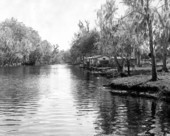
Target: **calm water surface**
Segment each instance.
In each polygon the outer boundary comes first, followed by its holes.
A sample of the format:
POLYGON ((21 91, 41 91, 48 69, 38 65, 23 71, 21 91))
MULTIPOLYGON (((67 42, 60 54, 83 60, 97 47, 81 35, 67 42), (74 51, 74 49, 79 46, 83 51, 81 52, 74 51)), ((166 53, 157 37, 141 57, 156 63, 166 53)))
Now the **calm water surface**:
POLYGON ((97 77, 90 75, 82 70, 68 65, 53 65, 55 66, 32 67, 0 68, 0 136, 81 136, 108 135, 110 134, 118 136, 140 136, 147 135, 170 136, 170 107, 168 104, 160 102, 156 103, 154 101, 145 99, 117 96, 111 94, 108 89, 103 88, 102 85, 108 82, 107 80, 101 77, 97 77))

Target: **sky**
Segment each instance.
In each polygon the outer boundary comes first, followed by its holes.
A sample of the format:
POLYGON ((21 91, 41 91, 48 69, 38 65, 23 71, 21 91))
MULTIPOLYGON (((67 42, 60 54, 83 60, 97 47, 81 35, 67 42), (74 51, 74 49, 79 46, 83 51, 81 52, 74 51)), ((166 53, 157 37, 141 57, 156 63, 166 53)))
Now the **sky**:
POLYGON ((81 21, 87 20, 90 22, 90 26, 91 28, 95 26, 96 12, 106 0, 0 0, 0 22, 1 22, 8 18, 8 19, 13 17, 19 21, 19 22, 23 22, 26 26, 31 27, 39 32, 40 36, 41 36, 42 40, 47 40, 52 44, 58 44, 60 50, 62 49, 66 50, 70 48, 70 45, 74 35, 78 30, 78 24, 79 20, 83 20, 81 21))

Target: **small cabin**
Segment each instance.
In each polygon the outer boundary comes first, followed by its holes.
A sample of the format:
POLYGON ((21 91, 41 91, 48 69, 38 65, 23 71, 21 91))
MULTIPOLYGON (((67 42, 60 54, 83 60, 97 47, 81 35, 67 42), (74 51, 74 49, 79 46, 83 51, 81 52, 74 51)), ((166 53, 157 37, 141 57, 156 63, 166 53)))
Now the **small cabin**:
POLYGON ((90 66, 95 66, 104 67, 109 65, 110 58, 108 56, 96 55, 97 56, 88 57, 86 58, 86 62, 89 63, 90 66))

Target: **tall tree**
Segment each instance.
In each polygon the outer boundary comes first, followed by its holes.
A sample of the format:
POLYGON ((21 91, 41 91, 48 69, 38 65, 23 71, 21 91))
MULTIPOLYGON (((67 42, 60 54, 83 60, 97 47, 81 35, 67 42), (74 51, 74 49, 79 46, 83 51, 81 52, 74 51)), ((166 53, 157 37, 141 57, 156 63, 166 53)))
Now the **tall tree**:
POLYGON ((155 19, 154 16, 155 13, 153 9, 152 10, 150 3, 151 5, 151 0, 124 0, 127 5, 131 8, 133 13, 137 15, 140 15, 141 22, 140 20, 139 24, 140 22, 140 26, 144 27, 143 28, 148 30, 149 44, 151 57, 152 67, 152 79, 150 80, 155 81, 157 80, 156 60, 155 57, 155 53, 153 37, 153 20, 155 19))
POLYGON ((75 34, 72 44, 71 51, 70 49, 71 55, 72 57, 75 62, 78 58, 79 60, 79 61, 84 59, 85 56, 90 56, 96 53, 97 51, 96 44, 99 38, 99 34, 97 30, 96 29, 92 30, 89 29, 89 24, 86 20, 85 24, 80 21, 78 25, 79 27, 79 31, 75 34))
POLYGON ((100 38, 101 44, 99 45, 102 45, 102 50, 107 51, 104 53, 110 54, 108 55, 113 55, 117 66, 118 72, 122 73, 123 71, 123 66, 124 62, 123 58, 122 45, 121 47, 123 31, 119 31, 119 27, 121 30, 122 24, 121 26, 121 21, 118 21, 116 18, 117 8, 115 0, 109 0, 104 4, 100 8, 97 13, 98 19, 98 23, 100 30, 101 40, 100 38), (117 58, 118 56, 122 58, 122 59, 121 63, 117 58))
POLYGON ((159 19, 157 23, 159 24, 159 33, 158 31, 161 46, 162 48, 163 65, 162 70, 166 72, 168 71, 167 66, 167 49, 169 45, 170 34, 168 33, 170 33, 169 28, 170 30, 170 23, 169 14, 170 10, 169 7, 169 2, 168 0, 164 0, 164 3, 161 9, 163 10, 159 10, 157 9, 156 11, 158 15, 158 19, 159 19))

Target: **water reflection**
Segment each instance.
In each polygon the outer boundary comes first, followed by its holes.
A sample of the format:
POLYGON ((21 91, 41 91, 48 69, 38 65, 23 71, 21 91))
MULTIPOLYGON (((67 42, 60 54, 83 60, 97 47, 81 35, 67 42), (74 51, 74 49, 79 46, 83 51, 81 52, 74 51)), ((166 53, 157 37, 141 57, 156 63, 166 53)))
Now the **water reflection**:
POLYGON ((0 126, 0 135, 4 136, 5 135, 11 136, 15 135, 20 136, 36 136, 62 136, 60 135, 69 136, 91 136, 103 134, 111 134, 120 136, 129 135, 127 136, 160 135, 166 135, 170 134, 170 108, 168 104, 145 99, 128 97, 116 96, 111 94, 108 89, 103 88, 102 85, 108 82, 106 79, 92 75, 85 71, 78 68, 66 65, 57 65, 53 66, 20 67, 10 68, 1 68, 0 71, 0 126))
POLYGON ((0 78, 1 76, 0 83, 1 85, 0 92, 0 133, 3 135, 9 135, 12 133, 14 136, 16 132, 17 133, 20 128, 26 121, 30 119, 32 115, 36 113, 36 108, 37 110, 38 105, 34 102, 38 100, 38 94, 37 87, 38 89, 37 83, 34 82, 30 79, 33 77, 26 77, 25 75, 29 74, 25 67, 18 67, 16 68, 1 68, 0 71, 0 78))
MULTIPOLYGON (((76 87, 78 89, 76 94, 74 93, 75 98, 77 101, 77 107, 80 112, 84 115, 88 111, 88 115, 89 114, 93 114, 93 110, 99 112, 95 112, 96 118, 93 123, 94 123, 95 131, 96 134, 100 134, 127 135, 131 136, 136 135, 149 135, 147 136, 153 135, 157 136, 158 135, 165 135, 170 134, 169 132, 170 128, 168 126, 170 121, 166 115, 170 115, 168 112, 162 113, 163 109, 163 105, 167 105, 166 103, 158 102, 150 100, 138 98, 127 97, 113 96, 108 91, 100 86, 104 83, 102 78, 98 78, 83 71, 83 75, 82 73, 72 69, 75 77, 76 74, 77 79, 81 79, 76 87), (168 121, 168 125, 164 126, 164 123, 168 121), (90 108, 93 108, 89 111, 90 108), (96 86, 97 83, 97 88, 96 86), (166 121, 165 120, 166 117, 166 121)), ((170 110, 170 107, 166 108, 170 110)))

